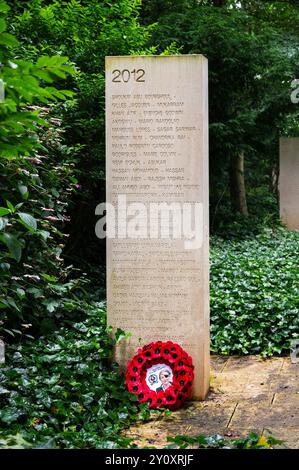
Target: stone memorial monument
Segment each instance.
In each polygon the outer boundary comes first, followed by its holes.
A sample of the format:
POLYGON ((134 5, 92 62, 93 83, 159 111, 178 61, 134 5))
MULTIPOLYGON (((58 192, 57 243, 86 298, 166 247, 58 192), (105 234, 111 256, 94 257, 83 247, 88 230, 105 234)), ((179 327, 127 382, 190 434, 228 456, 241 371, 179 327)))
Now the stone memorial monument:
POLYGON ((299 138, 280 138, 280 170, 279 185, 280 207, 280 217, 283 223, 291 230, 299 230, 299 138))
POLYGON ((106 58, 106 201, 111 210, 107 209, 107 286, 108 324, 132 333, 131 337, 121 341, 116 348, 116 359, 124 368, 128 361, 137 351, 138 347, 157 340, 176 342, 191 355, 195 368, 193 399, 205 399, 209 386, 209 290, 208 191, 208 64, 206 58, 200 55, 180 56, 130 56, 106 58))

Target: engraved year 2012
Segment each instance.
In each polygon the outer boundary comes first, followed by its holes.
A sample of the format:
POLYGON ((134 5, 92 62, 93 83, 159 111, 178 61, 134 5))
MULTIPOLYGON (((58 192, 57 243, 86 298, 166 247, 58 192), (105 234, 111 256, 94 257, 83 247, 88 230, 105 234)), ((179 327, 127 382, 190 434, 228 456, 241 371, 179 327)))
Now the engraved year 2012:
POLYGON ((112 71, 113 79, 112 77, 112 82, 116 82, 120 83, 122 82, 126 83, 130 81, 131 80, 138 82, 145 82, 144 75, 145 77, 145 70, 143 69, 135 69, 131 70, 125 69, 122 70, 116 69, 112 71))

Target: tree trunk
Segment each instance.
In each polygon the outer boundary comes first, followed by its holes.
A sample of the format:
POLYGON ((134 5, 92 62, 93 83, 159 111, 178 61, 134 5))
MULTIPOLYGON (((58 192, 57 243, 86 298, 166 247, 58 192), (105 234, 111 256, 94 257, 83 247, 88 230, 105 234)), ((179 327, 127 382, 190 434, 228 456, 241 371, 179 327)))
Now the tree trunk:
POLYGON ((244 152, 240 152, 239 154, 232 157, 230 163, 230 191, 232 208, 236 211, 245 216, 248 216, 248 210, 247 205, 245 184, 244 171, 244 152))
POLYGON ((271 173, 271 177, 270 190, 271 191, 275 194, 278 194, 278 190, 279 174, 279 167, 277 162, 276 161, 273 165, 271 173))
POLYGON ((225 6, 227 1, 228 0, 213 0, 213 5, 217 7, 219 6, 220 7, 225 6))

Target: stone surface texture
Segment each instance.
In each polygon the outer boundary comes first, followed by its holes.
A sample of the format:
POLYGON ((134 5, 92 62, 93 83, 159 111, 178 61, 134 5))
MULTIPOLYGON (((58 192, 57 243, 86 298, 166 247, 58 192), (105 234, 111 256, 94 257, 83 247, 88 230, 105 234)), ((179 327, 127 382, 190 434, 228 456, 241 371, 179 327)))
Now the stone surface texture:
POLYGON ((125 229, 117 227, 116 237, 107 240, 107 277, 108 323, 115 328, 121 328, 132 333, 131 338, 123 340, 116 348, 116 359, 124 367, 140 346, 156 340, 166 341, 170 340, 179 344, 192 356, 195 367, 194 398, 203 400, 209 388, 209 332, 208 189, 208 71, 207 60, 201 55, 184 56, 106 57, 106 68, 107 202, 119 207, 121 194, 123 205, 119 211, 119 218, 130 220, 130 224, 125 229), (170 234, 161 231, 162 212, 151 214, 152 203, 169 205, 176 204, 174 211, 179 210, 182 218, 180 222, 181 237, 177 237, 178 224, 174 223, 170 212, 170 234), (188 240, 188 227, 182 223, 184 215, 183 205, 188 203, 193 215, 191 220, 193 228, 197 227, 196 236, 188 240), (199 205, 198 212, 195 218, 195 204, 199 205), (140 203, 144 205, 146 212, 140 208, 140 203), (156 220, 158 231, 154 230, 156 220))
POLYGON ((283 223, 291 230, 299 230, 299 138, 280 138, 280 172, 279 183, 280 205, 280 216, 283 223))

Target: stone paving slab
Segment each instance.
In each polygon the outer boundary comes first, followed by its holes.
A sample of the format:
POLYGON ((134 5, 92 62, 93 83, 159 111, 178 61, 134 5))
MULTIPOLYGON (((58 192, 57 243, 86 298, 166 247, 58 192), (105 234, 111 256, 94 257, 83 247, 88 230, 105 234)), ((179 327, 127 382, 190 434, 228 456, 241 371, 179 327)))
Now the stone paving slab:
POLYGON ((262 433, 267 429, 271 431, 276 439, 286 440, 286 446, 290 448, 299 448, 299 364, 291 364, 290 358, 278 358, 264 359, 258 356, 230 357, 212 356, 211 389, 209 394, 204 402, 188 402, 182 409, 172 413, 170 417, 162 420, 158 420, 132 427, 126 433, 140 446, 154 446, 158 448, 167 445, 167 436, 174 436, 180 434, 192 436, 220 434, 232 439, 247 435, 251 432, 262 433))

